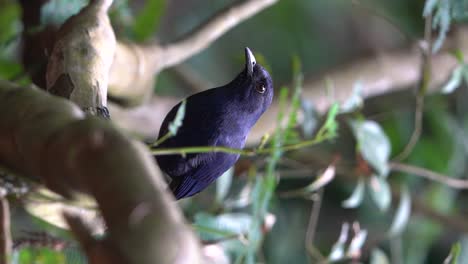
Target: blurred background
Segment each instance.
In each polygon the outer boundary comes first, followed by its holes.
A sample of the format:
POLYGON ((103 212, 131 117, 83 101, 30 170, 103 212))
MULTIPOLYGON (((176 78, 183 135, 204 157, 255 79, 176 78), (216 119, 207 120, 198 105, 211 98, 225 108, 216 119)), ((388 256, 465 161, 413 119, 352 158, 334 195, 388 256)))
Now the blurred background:
MULTIPOLYGON (((225 84, 243 69, 244 61, 244 47, 252 48, 258 61, 269 70, 274 80, 277 99, 283 86, 290 96, 283 102, 298 111, 291 114, 285 109, 286 118, 298 119, 292 127, 270 131, 274 141, 285 145, 311 140, 326 123, 327 111, 315 108, 317 102, 306 96, 299 99, 293 97, 299 86, 304 94, 315 94, 307 89, 318 89, 333 102, 334 96, 344 89, 348 97, 338 103, 344 108, 340 113, 327 128, 333 140, 325 140, 318 145, 290 152, 280 152, 279 161, 269 155, 241 158, 237 165, 206 191, 195 197, 179 202, 186 216, 205 244, 205 254, 212 255, 215 263, 468 263, 468 233, 466 184, 461 181, 452 185, 444 183, 445 178, 465 179, 468 149, 467 88, 462 47, 452 43, 465 29, 463 24, 468 4, 460 0, 315 0, 282 0, 230 30, 206 49, 181 64, 159 73, 154 89, 156 95, 181 98, 201 90, 225 84), (457 62, 449 65, 434 63, 428 76, 442 72, 449 72, 441 83, 425 90, 420 79, 392 85, 394 75, 375 77, 384 79, 389 89, 381 92, 368 91, 367 82, 360 83, 380 64, 367 70, 361 68, 366 62, 393 59, 385 67, 399 72, 409 65, 406 61, 399 66, 399 58, 417 58, 414 68, 416 73, 424 72, 425 58, 445 54, 457 62), (409 143, 420 111, 420 133, 414 146, 402 159, 396 159, 409 143), (334 87, 334 77, 347 72, 347 87, 334 87), (427 52, 428 39, 433 47, 439 38, 445 44, 435 53, 427 52), (427 39, 428 13, 434 25, 431 38, 427 39), (426 179, 432 172, 442 174, 435 180, 426 179), (449 258, 457 256, 459 262, 443 262, 449 258), (447 88, 450 83, 450 92, 440 93, 441 87, 447 88), (446 27, 446 37, 439 37, 442 31, 446 27), (346 102, 354 106, 344 111, 346 102), (274 179, 274 184, 268 184, 268 179, 274 179), (400 165, 412 165, 409 169, 400 165)), ((116 0, 110 14, 117 39, 138 43, 169 43, 180 38, 235 1, 213 0, 132 1, 116 0)), ((22 8, 16 0, 0 0, 0 78, 22 83, 30 82, 21 62, 22 8)), ((50 0, 52 7, 43 14, 54 23, 61 23, 87 3, 83 0, 66 1, 50 0)), ((19 198, 14 210, 13 227, 18 241, 25 240, 25 231, 32 226, 50 229, 50 225, 36 218, 28 219, 19 198)), ((18 264, 51 251, 66 252, 62 248, 56 249, 45 243, 37 243, 48 251, 42 254, 33 243, 20 245, 30 250, 17 250, 18 264)), ((80 257, 66 255, 39 263, 68 263, 85 261, 80 257)))

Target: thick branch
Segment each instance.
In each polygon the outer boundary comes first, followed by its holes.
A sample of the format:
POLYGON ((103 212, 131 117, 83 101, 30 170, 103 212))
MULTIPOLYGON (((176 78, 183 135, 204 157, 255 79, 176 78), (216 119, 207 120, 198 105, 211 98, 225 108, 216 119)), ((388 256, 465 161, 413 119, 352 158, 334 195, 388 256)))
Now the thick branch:
MULTIPOLYGON (((85 118, 83 112, 67 100, 49 95, 35 88, 18 87, 0 80, 0 163, 30 177, 40 177, 53 191, 70 196, 76 189, 85 190, 95 198, 108 228, 108 235, 103 242, 106 249, 111 248, 120 257, 117 263, 200 263, 200 255, 198 243, 190 230, 186 225, 180 212, 173 200, 165 190, 166 186, 155 165, 153 158, 144 146, 124 135, 114 128, 111 123, 95 118, 85 118)), ((83 234, 79 234, 82 239, 87 237, 83 234)), ((99 245, 97 252, 92 251, 99 256, 99 245)), ((78 230, 86 230, 82 228, 74 228, 78 230)))
POLYGON ((114 55, 116 43, 116 39, 107 14, 107 9, 113 0, 97 0, 91 2, 76 15, 69 18, 61 27, 56 36, 56 41, 47 65, 46 79, 47 89, 50 93, 67 98, 77 104, 87 113, 108 118, 109 116, 107 108, 107 91, 109 72, 114 55))

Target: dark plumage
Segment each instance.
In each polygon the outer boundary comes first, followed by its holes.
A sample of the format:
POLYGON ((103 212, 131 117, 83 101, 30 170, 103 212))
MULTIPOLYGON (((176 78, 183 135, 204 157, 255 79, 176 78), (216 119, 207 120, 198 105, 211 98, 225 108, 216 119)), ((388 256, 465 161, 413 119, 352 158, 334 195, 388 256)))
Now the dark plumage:
MULTIPOLYGON (((211 89, 192 95, 186 99, 186 113, 182 125, 175 136, 168 139, 158 146, 162 148, 183 147, 194 146, 222 146, 240 149, 244 147, 247 135, 252 127, 271 104, 273 96, 273 87, 272 80, 268 72, 261 66, 257 64, 253 55, 247 47, 245 51, 246 63, 245 69, 231 82, 221 87, 211 89)), ((184 157, 180 155, 165 155, 156 157, 159 167, 172 178, 170 188, 177 199, 193 196, 204 189, 238 161, 239 155, 219 152, 211 153, 203 153, 189 154, 184 157)), ((168 113, 163 122, 159 134, 159 139, 168 132, 168 126, 173 120, 181 103, 179 103, 168 113)))

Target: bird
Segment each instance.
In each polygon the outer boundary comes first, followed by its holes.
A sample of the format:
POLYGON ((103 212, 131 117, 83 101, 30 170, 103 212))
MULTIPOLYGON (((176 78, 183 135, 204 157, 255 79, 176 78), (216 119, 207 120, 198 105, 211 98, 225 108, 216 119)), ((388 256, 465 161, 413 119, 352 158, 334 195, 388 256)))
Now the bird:
MULTIPOLYGON (((163 121, 158 136, 158 141, 168 133, 170 124, 174 119, 181 104, 185 101, 185 114, 182 124, 175 135, 163 141, 156 147, 161 148, 172 148, 202 146, 218 146, 239 149, 243 149, 247 137, 251 129, 260 117, 271 105, 273 97, 273 81, 267 70, 257 63, 252 51, 246 46, 245 51, 245 67, 232 81, 223 86, 209 89, 192 95, 181 101, 170 110, 163 121)), ((195 195, 202 191, 236 163, 240 155, 222 152, 161 155, 154 156, 161 170, 171 178, 169 188, 177 200, 195 195)))

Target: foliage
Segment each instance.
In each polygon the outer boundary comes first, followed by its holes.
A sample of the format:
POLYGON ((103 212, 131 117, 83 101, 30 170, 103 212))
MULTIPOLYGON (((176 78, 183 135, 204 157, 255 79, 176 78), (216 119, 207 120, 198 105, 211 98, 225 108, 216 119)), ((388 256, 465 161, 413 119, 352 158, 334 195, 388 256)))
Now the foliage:
POLYGON ((438 29, 439 33, 437 39, 434 44, 433 49, 434 53, 440 50, 450 28, 452 20, 459 21, 468 19, 468 3, 464 0, 426 0, 426 1, 423 13, 424 18, 433 15, 433 28, 438 29))

